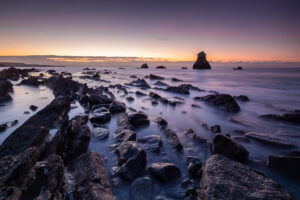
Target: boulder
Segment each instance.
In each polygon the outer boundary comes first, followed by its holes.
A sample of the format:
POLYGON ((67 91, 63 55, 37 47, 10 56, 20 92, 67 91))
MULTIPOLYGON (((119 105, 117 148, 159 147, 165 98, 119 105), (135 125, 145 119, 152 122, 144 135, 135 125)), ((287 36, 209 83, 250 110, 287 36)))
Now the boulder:
POLYGON ((189 89, 189 87, 187 85, 183 84, 182 85, 176 86, 170 86, 165 89, 165 91, 176 93, 181 94, 190 94, 189 89))
POLYGON ((7 80, 1 80, 0 78, 0 102, 5 102, 3 101, 10 100, 11 98, 9 94, 7 93, 12 92, 13 92, 13 85, 7 80))
POLYGON ((193 66, 193 69, 211 69, 211 67, 209 63, 206 59, 206 53, 202 51, 199 54, 198 52, 198 56, 196 61, 193 66))
POLYGON ((96 113, 90 117, 91 124, 92 123, 99 124, 103 124, 109 122, 111 120, 111 116, 109 112, 102 112, 100 113, 96 113))
POLYGON ((134 131, 127 129, 121 129, 123 130, 116 131, 114 134, 114 139, 118 142, 132 141, 136 141, 136 133, 134 131))
POLYGON ((119 172, 121 177, 126 180, 133 180, 142 174, 144 171, 146 163, 146 152, 140 148, 136 142, 134 141, 125 141, 120 144, 116 150, 116 152, 118 155, 118 162, 120 166, 120 170, 119 172))
POLYGON ((108 138, 109 134, 109 130, 105 128, 101 127, 97 127, 93 129, 92 133, 93 137, 99 140, 102 140, 108 138))
POLYGON ((158 135, 148 135, 138 139, 138 141, 142 149, 144 149, 146 151, 159 151, 159 150, 162 145, 162 140, 160 136, 158 135))
POLYGON ((141 65, 141 68, 149 68, 147 64, 148 63, 145 63, 141 65))
POLYGON ((300 177, 299 170, 300 172, 300 157, 294 156, 269 156, 268 158, 267 165, 268 167, 276 169, 290 176, 290 177, 297 178, 299 179, 300 177))
POLYGON ((242 161, 247 160, 249 153, 243 146, 232 140, 231 139, 231 138, 222 134, 218 134, 214 137, 212 145, 212 153, 215 154, 221 154, 230 158, 237 161, 242 161))
POLYGON ((246 135, 247 137, 252 139, 263 143, 275 145, 280 146, 291 147, 295 146, 290 142, 288 141, 284 138, 274 135, 265 133, 255 132, 250 132, 246 133, 246 135))
POLYGON ((221 110, 228 112, 232 112, 235 113, 240 111, 240 108, 238 104, 232 96, 227 94, 216 94, 212 95, 208 95, 203 97, 195 97, 194 100, 198 100, 206 102, 206 103, 216 107, 221 110))
POLYGON ((213 199, 217 200, 230 199, 234 200, 247 199, 254 199, 258 200, 269 199, 280 199, 291 200, 295 199, 289 194, 289 192, 277 183, 272 180, 265 177, 246 166, 221 155, 212 155, 206 162, 206 164, 203 170, 202 177, 199 190, 199 194, 198 199, 213 199))
POLYGON ((181 172, 180 170, 175 164, 171 163, 154 163, 150 165, 148 169, 148 172, 160 181, 163 182, 170 182, 181 177, 181 172))
POLYGON ((138 113, 134 113, 130 114, 128 119, 129 123, 133 125, 135 127, 143 126, 144 125, 148 125, 150 122, 147 115, 141 112, 136 112, 138 113))
POLYGON ((126 111, 126 107, 124 103, 115 101, 111 103, 109 107, 109 109, 112 114, 125 112, 126 111))
POLYGON ((167 139, 167 141, 172 147, 178 151, 184 150, 183 149, 183 148, 182 144, 181 144, 179 139, 177 135, 173 130, 169 129, 164 129, 164 132, 163 132, 167 139))
POLYGON ((130 189, 131 199, 134 200, 152 200, 153 184, 151 178, 147 177, 140 177, 142 178, 138 178, 131 184, 130 189))
POLYGON ((115 199, 112 194, 109 183, 107 178, 103 161, 100 155, 93 151, 89 151, 79 157, 70 165, 69 169, 71 173, 74 178, 74 195, 75 199, 94 199, 113 200, 115 199))
POLYGON ((241 95, 237 96, 234 96, 234 98, 240 101, 247 102, 251 101, 250 100, 246 95, 241 95))

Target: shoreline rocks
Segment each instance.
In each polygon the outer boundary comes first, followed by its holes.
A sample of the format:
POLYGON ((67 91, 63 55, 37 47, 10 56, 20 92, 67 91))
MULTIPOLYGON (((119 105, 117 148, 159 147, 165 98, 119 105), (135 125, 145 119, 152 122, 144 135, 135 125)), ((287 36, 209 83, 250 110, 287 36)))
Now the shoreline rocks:
POLYGON ((152 163, 154 164, 150 165, 147 171, 156 178, 160 181, 164 182, 168 182, 172 181, 181 177, 181 172, 180 170, 175 164, 171 163, 152 163))
POLYGON ((232 96, 227 94, 216 94, 212 95, 209 95, 201 97, 194 97, 194 100, 198 100, 203 101, 211 105, 216 107, 221 110, 228 112, 230 112, 235 113, 240 111, 240 108, 238 104, 232 96))
POLYGON ((253 132, 248 132, 247 134, 246 132, 246 137, 250 138, 254 140, 256 140, 260 142, 269 144, 281 146, 288 147, 293 147, 294 145, 285 139, 281 137, 278 136, 265 133, 253 132))
POLYGON ((164 131, 163 132, 166 137, 167 141, 171 146, 172 147, 176 150, 178 151, 182 151, 183 149, 183 147, 177 135, 173 130, 169 129, 164 129, 164 131))

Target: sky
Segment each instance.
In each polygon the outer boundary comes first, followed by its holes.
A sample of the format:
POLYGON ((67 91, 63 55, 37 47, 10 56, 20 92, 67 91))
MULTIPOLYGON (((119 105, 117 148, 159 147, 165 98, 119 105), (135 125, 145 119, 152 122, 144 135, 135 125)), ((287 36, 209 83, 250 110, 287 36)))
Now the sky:
POLYGON ((98 63, 147 62, 191 62, 195 60, 197 53, 203 50, 207 53, 207 58, 213 63, 236 63, 240 62, 273 63, 300 63, 300 0, 253 0, 249 1, 243 0, 204 1, 198 0, 162 0, 158 1, 130 0, 99 0, 95 1, 89 0, 53 0, 49 1, 31 0, 0 0, 0 61, 25 60, 40 62, 57 63, 61 64, 79 62, 87 63, 91 62, 98 63))

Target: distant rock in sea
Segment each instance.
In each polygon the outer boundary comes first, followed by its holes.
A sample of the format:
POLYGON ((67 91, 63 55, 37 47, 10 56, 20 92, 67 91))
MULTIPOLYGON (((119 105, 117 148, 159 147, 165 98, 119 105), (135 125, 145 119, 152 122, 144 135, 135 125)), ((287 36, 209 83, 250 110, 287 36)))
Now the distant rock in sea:
POLYGON ((143 63, 145 64, 142 64, 141 68, 149 68, 147 64, 148 63, 143 63))
POLYGON ((244 69, 240 66, 233 68, 233 70, 242 70, 244 69))
POLYGON ((202 52, 198 53, 198 57, 196 62, 194 63, 193 68, 194 69, 211 69, 211 67, 209 63, 206 59, 206 55, 205 52, 201 51, 202 52))

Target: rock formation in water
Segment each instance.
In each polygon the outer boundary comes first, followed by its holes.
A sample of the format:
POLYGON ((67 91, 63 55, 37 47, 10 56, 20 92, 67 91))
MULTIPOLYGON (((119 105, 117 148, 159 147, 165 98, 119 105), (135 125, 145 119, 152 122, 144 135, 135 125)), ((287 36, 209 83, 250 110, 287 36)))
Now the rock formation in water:
POLYGON ((211 67, 209 63, 206 59, 206 53, 202 51, 199 54, 198 52, 198 57, 196 61, 193 66, 193 69, 211 69, 211 67))

